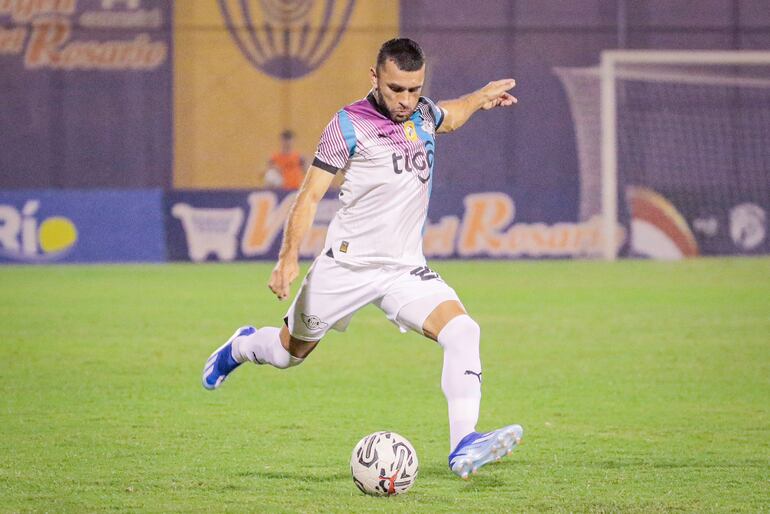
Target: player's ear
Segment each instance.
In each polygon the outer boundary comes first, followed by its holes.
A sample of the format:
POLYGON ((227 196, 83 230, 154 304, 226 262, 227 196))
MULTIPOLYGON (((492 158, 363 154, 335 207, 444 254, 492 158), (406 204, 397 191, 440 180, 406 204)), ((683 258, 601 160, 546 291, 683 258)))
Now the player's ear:
POLYGON ((375 67, 370 67, 370 80, 372 87, 373 91, 377 89, 377 73, 375 67))

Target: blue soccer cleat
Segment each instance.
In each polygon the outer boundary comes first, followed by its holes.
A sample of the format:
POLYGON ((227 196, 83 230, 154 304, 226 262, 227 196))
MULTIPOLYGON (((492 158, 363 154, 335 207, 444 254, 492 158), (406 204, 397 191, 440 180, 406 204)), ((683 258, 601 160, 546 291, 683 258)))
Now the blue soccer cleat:
POLYGON ((498 460, 511 453, 516 446, 520 444, 524 429, 519 425, 510 425, 494 431, 485 433, 471 432, 460 441, 455 449, 449 456, 449 467, 454 473, 464 479, 468 478, 469 474, 475 474, 479 468, 490 462, 498 460))
POLYGON ((238 329, 229 340, 215 351, 207 360, 203 370, 202 383, 204 387, 209 390, 213 390, 219 387, 229 374, 241 364, 235 360, 232 354, 232 345, 234 340, 238 337, 252 334, 257 330, 251 326, 246 326, 238 329))

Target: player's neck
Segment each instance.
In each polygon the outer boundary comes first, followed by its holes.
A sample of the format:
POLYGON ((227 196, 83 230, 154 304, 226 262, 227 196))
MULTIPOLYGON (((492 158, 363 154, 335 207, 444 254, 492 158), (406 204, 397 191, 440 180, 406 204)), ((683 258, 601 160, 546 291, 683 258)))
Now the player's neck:
POLYGON ((379 104, 373 90, 371 90, 366 98, 375 109, 379 113, 386 118, 390 119, 389 113, 384 109, 379 104))

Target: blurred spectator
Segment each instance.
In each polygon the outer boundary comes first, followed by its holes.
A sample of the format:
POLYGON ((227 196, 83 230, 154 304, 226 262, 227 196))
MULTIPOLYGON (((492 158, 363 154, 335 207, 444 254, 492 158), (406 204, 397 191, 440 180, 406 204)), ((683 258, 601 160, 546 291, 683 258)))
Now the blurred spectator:
POLYGON ((305 167, 305 163, 304 159, 299 152, 293 150, 294 135, 293 131, 287 129, 282 132, 280 136, 281 140, 281 150, 273 154, 268 162, 268 166, 264 176, 264 186, 270 188, 281 188, 287 190, 293 190, 298 189, 301 184, 304 177, 305 167))

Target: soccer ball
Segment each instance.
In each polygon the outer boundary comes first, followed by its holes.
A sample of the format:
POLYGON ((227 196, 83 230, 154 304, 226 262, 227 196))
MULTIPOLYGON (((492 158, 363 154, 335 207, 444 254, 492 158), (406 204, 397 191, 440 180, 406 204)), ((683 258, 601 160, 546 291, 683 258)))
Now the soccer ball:
POLYGON ((353 481, 360 490, 366 494, 378 496, 389 496, 404 493, 413 485, 418 473, 418 459, 414 448, 406 438, 394 432, 380 431, 366 436, 358 442, 353 451, 350 462, 353 481))

